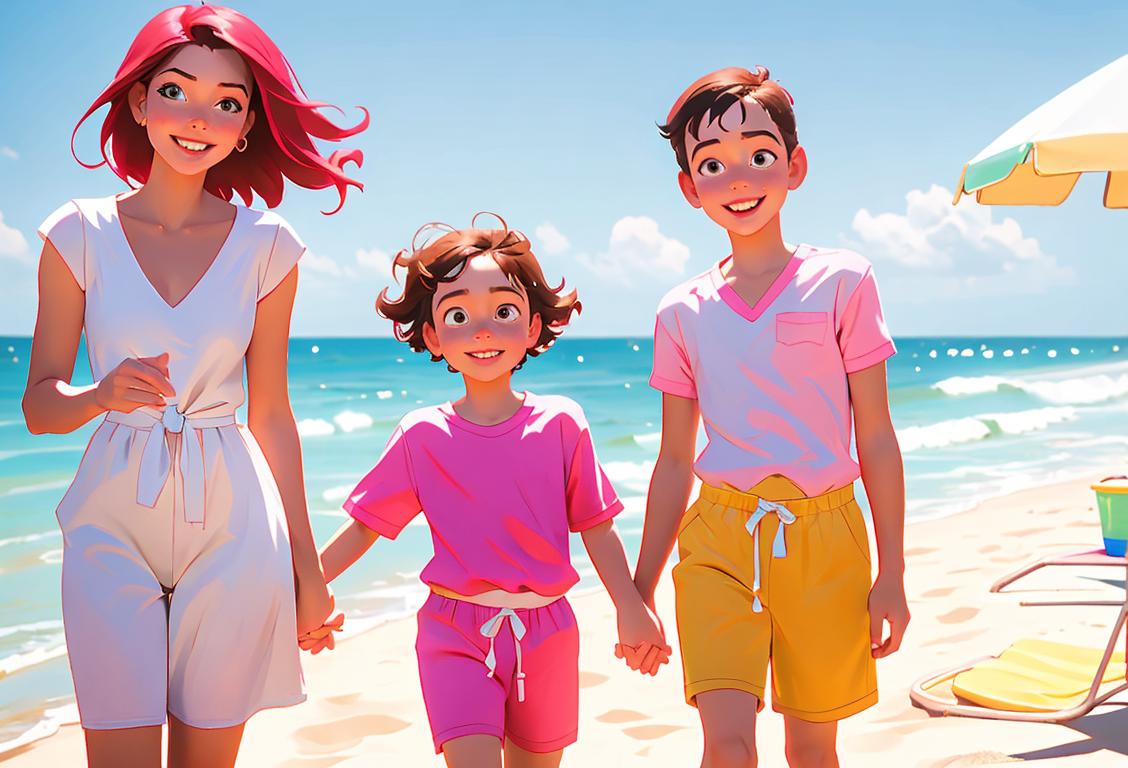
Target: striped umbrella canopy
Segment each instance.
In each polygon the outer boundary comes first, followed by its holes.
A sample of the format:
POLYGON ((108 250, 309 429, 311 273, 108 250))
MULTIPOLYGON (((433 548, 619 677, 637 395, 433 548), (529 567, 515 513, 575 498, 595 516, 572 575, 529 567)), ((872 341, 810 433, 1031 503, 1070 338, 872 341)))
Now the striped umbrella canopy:
POLYGON ((996 139, 964 166, 954 203, 964 194, 974 194, 979 203, 993 205, 1058 205, 1068 197, 1082 172, 1107 173, 1103 205, 1109 208, 1128 208, 1128 54, 1073 85, 1029 114, 996 139))

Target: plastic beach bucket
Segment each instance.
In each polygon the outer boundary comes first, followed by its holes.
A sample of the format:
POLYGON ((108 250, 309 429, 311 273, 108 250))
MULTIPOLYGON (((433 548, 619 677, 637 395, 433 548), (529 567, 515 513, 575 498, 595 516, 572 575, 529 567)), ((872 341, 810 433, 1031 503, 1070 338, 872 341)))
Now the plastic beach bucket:
POLYGON ((1128 548, 1128 477, 1120 477, 1106 478, 1092 487, 1096 494, 1106 552, 1109 556, 1124 557, 1128 548))

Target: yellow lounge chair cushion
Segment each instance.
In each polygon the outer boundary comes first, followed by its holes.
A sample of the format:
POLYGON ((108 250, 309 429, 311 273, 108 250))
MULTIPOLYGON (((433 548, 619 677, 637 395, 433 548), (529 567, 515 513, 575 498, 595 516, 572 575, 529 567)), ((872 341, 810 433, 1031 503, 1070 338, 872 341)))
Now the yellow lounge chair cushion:
MULTIPOLYGON (((1013 644, 997 658, 988 659, 957 675, 952 682, 952 690, 957 696, 982 706, 1006 711, 1047 712, 1067 709, 1083 702, 1092 684, 1105 650, 1034 639, 1024 639, 1013 644)), ((1103 676, 1102 684, 1122 683, 1125 679, 1125 653, 1115 652, 1103 676)))

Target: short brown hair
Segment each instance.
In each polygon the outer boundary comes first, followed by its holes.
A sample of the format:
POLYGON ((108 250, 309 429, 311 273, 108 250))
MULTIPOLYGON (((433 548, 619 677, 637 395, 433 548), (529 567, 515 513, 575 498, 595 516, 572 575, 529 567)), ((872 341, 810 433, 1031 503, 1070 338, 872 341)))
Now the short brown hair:
POLYGON ((687 88, 677 100, 669 112, 666 124, 659 126, 660 134, 670 141, 680 167, 686 174, 690 174, 685 138, 687 131, 696 139, 701 122, 705 119, 710 123, 718 119, 735 103, 743 103, 744 97, 749 96, 762 106, 779 130, 789 159, 798 142, 792 99, 789 93, 775 81, 769 79, 769 69, 758 65, 754 73, 746 69, 734 67, 724 68, 703 76, 687 88))
MULTIPOLYGON (((503 225, 500 229, 473 228, 473 224, 481 214, 476 214, 470 228, 458 230, 443 224, 428 224, 416 233, 416 239, 426 230, 445 229, 448 233, 420 247, 400 250, 395 257, 393 269, 406 268, 403 293, 396 299, 389 299, 387 287, 381 291, 376 302, 377 313, 394 322, 395 338, 406 343, 416 352, 428 351, 423 336, 423 327, 429 324, 433 326, 432 301, 440 283, 455 280, 469 260, 479 255, 490 254, 513 286, 523 288, 528 298, 530 313, 540 315, 542 328, 536 343, 528 349, 517 368, 522 366, 529 356, 535 357, 548 348, 563 331, 573 312, 580 313, 581 305, 574 290, 564 294, 564 280, 556 288, 548 285, 527 237, 519 231, 509 229, 502 218, 493 214, 503 225)), ((432 361, 438 362, 443 358, 431 354, 432 361)))

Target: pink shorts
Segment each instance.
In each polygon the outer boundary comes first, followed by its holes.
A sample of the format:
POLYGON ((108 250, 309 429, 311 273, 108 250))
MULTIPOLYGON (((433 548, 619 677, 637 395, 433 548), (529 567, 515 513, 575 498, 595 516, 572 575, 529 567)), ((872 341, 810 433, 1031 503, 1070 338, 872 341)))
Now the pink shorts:
POLYGON ((523 701, 519 695, 516 643, 512 616, 497 617, 502 609, 485 607, 431 593, 418 615, 417 651, 422 689, 437 754, 445 742, 461 736, 483 734, 509 740, 525 751, 541 753, 555 752, 575 742, 578 723, 578 664, 579 636, 575 615, 564 597, 542 608, 513 610, 513 614, 526 629, 520 644, 520 663, 523 674, 523 701), (482 629, 495 622, 500 625, 493 644, 496 664, 492 675, 487 665, 490 641, 482 629))

